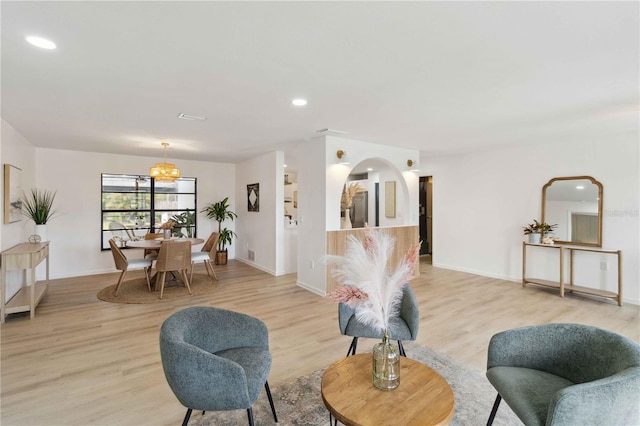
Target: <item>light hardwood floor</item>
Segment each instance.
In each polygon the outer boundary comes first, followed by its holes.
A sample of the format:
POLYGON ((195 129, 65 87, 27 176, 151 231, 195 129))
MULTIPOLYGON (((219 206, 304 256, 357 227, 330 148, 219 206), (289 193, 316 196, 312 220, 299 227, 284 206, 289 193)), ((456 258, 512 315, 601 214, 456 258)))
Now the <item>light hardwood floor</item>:
MULTIPOLYGON (((220 279, 211 295, 145 305, 112 304, 98 300, 95 294, 102 288, 117 281, 117 273, 53 281, 33 320, 22 314, 9 316, 1 331, 1 425, 179 425, 185 411, 172 394, 163 375, 158 346, 158 332, 162 321, 173 312, 192 305, 215 306, 242 312, 261 318, 268 325, 272 355, 274 360, 269 380, 272 387, 293 378, 327 366, 346 354, 351 339, 339 334, 336 305, 295 285, 295 275, 274 277, 237 261, 230 261, 227 266, 215 268, 220 279)), ((632 305, 618 306, 613 303, 572 295, 560 298, 556 292, 533 286, 522 288, 521 284, 436 268, 421 261, 420 276, 412 281, 420 306, 421 319, 418 342, 451 356, 478 370, 484 370, 487 344, 493 334, 504 329, 533 324, 553 322, 578 322, 611 329, 640 342, 639 307, 632 305)), ((369 348, 375 341, 363 340, 359 348, 369 348)), ((205 273, 201 264, 195 272, 205 273)), ((128 278, 138 277, 138 273, 133 271, 128 278)))

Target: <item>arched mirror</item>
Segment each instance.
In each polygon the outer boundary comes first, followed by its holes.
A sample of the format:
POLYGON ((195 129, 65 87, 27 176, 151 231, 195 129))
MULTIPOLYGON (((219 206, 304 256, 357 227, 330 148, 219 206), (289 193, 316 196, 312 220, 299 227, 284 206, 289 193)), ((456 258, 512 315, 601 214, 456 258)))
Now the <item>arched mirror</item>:
POLYGON ((542 195, 542 221, 552 225, 557 224, 554 233, 557 243, 602 247, 603 186, 600 182, 589 176, 575 176, 573 177, 560 177, 551 179, 543 188, 542 195))

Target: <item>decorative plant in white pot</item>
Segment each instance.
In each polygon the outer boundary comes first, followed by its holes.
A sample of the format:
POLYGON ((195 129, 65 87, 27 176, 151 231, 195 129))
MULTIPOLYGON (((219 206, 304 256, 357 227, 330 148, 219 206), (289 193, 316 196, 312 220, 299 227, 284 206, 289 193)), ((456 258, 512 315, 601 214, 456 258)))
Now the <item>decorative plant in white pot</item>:
POLYGON ((531 243, 539 244, 544 237, 545 239, 545 234, 552 232, 557 226, 557 224, 551 225, 545 222, 541 223, 534 219, 533 221, 534 223, 529 224, 525 227, 523 227, 523 234, 528 236, 528 242, 531 243))
POLYGON ((215 203, 212 203, 205 207, 201 212, 206 214, 207 218, 215 220, 218 222, 218 233, 221 235, 219 236, 215 262, 217 264, 227 264, 227 250, 226 246, 231 244, 233 239, 236 235, 233 231, 226 228, 222 229, 222 222, 228 219, 233 221, 237 216, 236 212, 231 211, 228 202, 228 196, 222 200, 215 203))
POLYGON ((22 200, 22 214, 33 221, 35 225, 35 234, 40 236, 41 241, 46 241, 47 239, 46 225, 54 216, 56 212, 53 208, 53 205, 57 191, 41 190, 33 188, 28 195, 23 193, 22 200))

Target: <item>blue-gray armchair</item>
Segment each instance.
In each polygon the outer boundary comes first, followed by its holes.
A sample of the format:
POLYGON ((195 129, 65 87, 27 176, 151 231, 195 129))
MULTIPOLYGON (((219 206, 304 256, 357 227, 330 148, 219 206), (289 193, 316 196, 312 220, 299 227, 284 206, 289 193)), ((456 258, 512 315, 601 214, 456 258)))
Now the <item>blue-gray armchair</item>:
POLYGON ((272 360, 269 350, 268 331, 265 324, 261 320, 241 313, 210 307, 190 307, 175 313, 165 320, 160 330, 160 349, 163 368, 168 384, 178 399, 188 409, 182 425, 187 424, 193 410, 208 411, 221 411, 246 409, 249 422, 253 426, 253 415, 252 406, 260 395, 264 385, 275 421, 277 417, 267 380, 272 360))
POLYGON ((580 324, 545 324, 504 331, 493 336, 489 344, 488 355, 487 377, 498 393, 487 425, 492 423, 501 400, 504 400, 525 425, 640 425, 640 345, 628 338, 607 330, 580 324))
MULTIPOLYGON (((403 288, 403 294, 398 317, 391 318, 388 333, 389 340, 397 340, 400 354, 406 357, 402 341, 414 341, 417 337, 419 326, 419 309, 416 297, 412 288, 409 284, 405 284, 403 288)), ((347 356, 355 354, 358 340, 359 337, 366 338, 382 338, 381 332, 373 328, 358 321, 355 314, 357 309, 345 303, 339 303, 338 312, 339 327, 341 334, 353 337, 347 356)))

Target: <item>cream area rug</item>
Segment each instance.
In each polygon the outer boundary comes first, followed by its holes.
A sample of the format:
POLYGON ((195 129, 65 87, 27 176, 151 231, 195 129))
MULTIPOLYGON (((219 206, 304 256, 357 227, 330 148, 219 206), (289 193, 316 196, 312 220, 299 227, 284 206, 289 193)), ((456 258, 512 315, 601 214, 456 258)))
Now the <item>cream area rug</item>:
MULTIPOLYGON (((159 299, 160 291, 155 291, 149 292, 146 281, 144 277, 127 280, 123 281, 117 296, 115 296, 115 290, 116 284, 111 285, 99 291, 97 295, 98 299, 108 302, 117 303, 139 304, 156 303, 183 297, 191 297, 188 291, 181 281, 170 280, 171 275, 167 274, 163 295, 163 299, 159 299)), ((214 291, 219 286, 218 281, 210 279, 207 274, 198 274, 194 273, 192 281, 190 285, 193 295, 203 295, 214 291)))
MULTIPOLYGON (((449 357, 412 342, 406 342, 405 347, 408 357, 419 361, 434 369, 446 379, 454 391, 455 410, 451 425, 466 426, 485 425, 489 416, 496 396, 496 392, 486 378, 484 372, 471 369, 449 357)), ((253 412, 256 426, 273 425, 287 426, 294 425, 321 425, 325 426, 329 424, 329 413, 323 404, 320 389, 321 380, 324 370, 318 370, 271 389, 279 422, 275 423, 264 390, 253 408, 253 412)), ((197 426, 214 425, 219 426, 248 425, 246 409, 227 412, 193 412, 188 425, 197 426)), ((523 425, 503 400, 493 424, 497 426, 523 425)))

